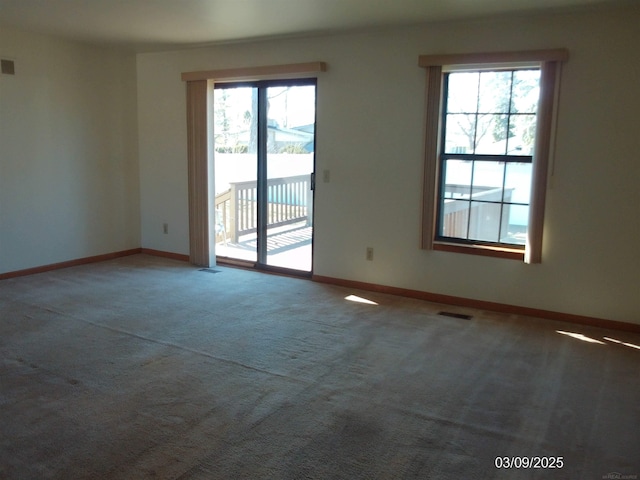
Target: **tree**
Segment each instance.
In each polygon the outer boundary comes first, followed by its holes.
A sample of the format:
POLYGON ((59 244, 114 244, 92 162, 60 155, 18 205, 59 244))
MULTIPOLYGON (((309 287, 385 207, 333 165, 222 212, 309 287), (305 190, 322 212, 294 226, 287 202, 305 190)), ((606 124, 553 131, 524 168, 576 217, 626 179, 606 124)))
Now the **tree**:
POLYGON ((251 108, 251 112, 245 112, 244 119, 249 122, 250 135, 249 138, 248 153, 257 153, 258 135, 257 129, 258 95, 258 88, 252 88, 251 108))
MULTIPOLYGON (((465 108, 461 108, 459 103, 448 111, 454 113, 450 117, 458 127, 459 135, 465 138, 468 151, 475 152, 487 134, 491 133, 493 142, 497 144, 514 138, 519 146, 531 147, 535 134, 535 115, 537 108, 539 77, 539 70, 515 70, 513 71, 490 71, 476 72, 475 76, 464 72, 456 81, 455 95, 462 97, 465 108), (470 107, 474 102, 475 91, 475 108, 470 107)), ((448 101, 452 103, 456 100, 450 97, 448 101)))
MULTIPOLYGON (((248 122, 250 130, 250 134, 248 150, 249 153, 256 153, 257 149, 258 135, 257 131, 258 125, 257 119, 258 105, 258 88, 252 88, 252 94, 251 111, 246 111, 244 115, 245 122, 248 122)), ((267 89, 267 93, 271 93, 267 98, 267 119, 269 119, 269 109, 271 100, 285 94, 285 112, 287 107, 288 93, 291 87, 284 87, 278 91, 271 88, 267 89)), ((274 147, 268 147, 268 152, 275 152, 274 147)), ((268 135, 267 142, 268 143, 273 140, 268 135)), ((284 120, 284 125, 286 128, 286 114, 284 120)), ((270 125, 271 121, 268 121, 268 125, 270 125)))
POLYGON ((215 137, 214 142, 216 150, 225 150, 228 148, 229 138, 229 132, 230 122, 227 113, 227 108, 229 99, 229 95, 226 89, 214 91, 214 127, 215 137))

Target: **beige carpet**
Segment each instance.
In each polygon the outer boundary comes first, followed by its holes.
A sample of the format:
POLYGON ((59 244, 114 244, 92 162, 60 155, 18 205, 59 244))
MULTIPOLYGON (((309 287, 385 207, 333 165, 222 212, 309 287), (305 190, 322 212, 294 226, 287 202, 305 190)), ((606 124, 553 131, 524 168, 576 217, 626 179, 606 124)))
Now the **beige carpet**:
POLYGON ((357 291, 297 279, 222 267, 214 274, 180 262, 138 255, 130 257, 0 282, 0 478, 5 479, 481 479, 591 479, 640 477, 640 349, 637 335, 513 316, 457 309, 409 299, 357 291), (562 457, 562 468, 496 469, 496 457, 562 457), (440 311, 471 313, 471 320, 438 315, 440 311), (379 304, 375 305, 345 300, 351 293, 379 304), (583 335, 579 337, 560 334, 557 330, 583 335))

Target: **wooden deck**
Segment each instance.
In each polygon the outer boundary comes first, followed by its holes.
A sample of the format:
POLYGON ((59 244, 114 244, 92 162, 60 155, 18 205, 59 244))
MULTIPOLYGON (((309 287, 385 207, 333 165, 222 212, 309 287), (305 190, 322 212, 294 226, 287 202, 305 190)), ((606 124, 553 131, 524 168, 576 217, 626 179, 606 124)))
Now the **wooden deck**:
MULTIPOLYGON (((267 236, 267 263, 271 265, 311 272, 311 249, 313 228, 307 225, 306 221, 274 228, 269 228, 267 236)), ((255 233, 240 236, 237 242, 232 242, 227 238, 227 242, 218 240, 216 244, 216 256, 251 261, 257 261, 257 238, 255 233)))

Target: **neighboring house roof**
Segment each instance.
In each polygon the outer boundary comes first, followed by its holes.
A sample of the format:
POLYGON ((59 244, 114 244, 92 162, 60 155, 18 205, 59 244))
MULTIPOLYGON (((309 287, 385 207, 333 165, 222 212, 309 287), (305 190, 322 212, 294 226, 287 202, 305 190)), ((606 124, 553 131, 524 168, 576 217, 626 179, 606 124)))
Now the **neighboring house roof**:
MULTIPOLYGON (((305 150, 312 152, 314 148, 314 124, 305 125, 291 128, 281 127, 276 121, 269 120, 267 128, 269 134, 273 136, 274 141, 281 146, 286 145, 302 145, 305 150)), ((244 129, 239 131, 226 133, 227 137, 236 141, 240 145, 248 145, 250 138, 250 129, 244 129)))

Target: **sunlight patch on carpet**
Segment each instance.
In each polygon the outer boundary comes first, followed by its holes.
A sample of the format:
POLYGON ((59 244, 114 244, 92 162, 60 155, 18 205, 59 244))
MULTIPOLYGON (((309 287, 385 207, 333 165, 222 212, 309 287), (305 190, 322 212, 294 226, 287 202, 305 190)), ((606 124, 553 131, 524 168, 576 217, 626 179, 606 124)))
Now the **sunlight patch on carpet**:
POLYGON ((640 346, 635 344, 625 342, 615 339, 608 337, 604 337, 604 339, 608 341, 626 346, 632 348, 640 350, 640 346))
POLYGON ((578 333, 556 330, 557 333, 571 337, 580 340, 590 343, 594 343, 599 344, 606 345, 606 343, 596 339, 578 333))
POLYGON ((353 302, 366 304, 373 305, 377 305, 379 304, 375 302, 362 297, 358 296, 352 294, 345 297, 345 300, 351 301, 353 302))

